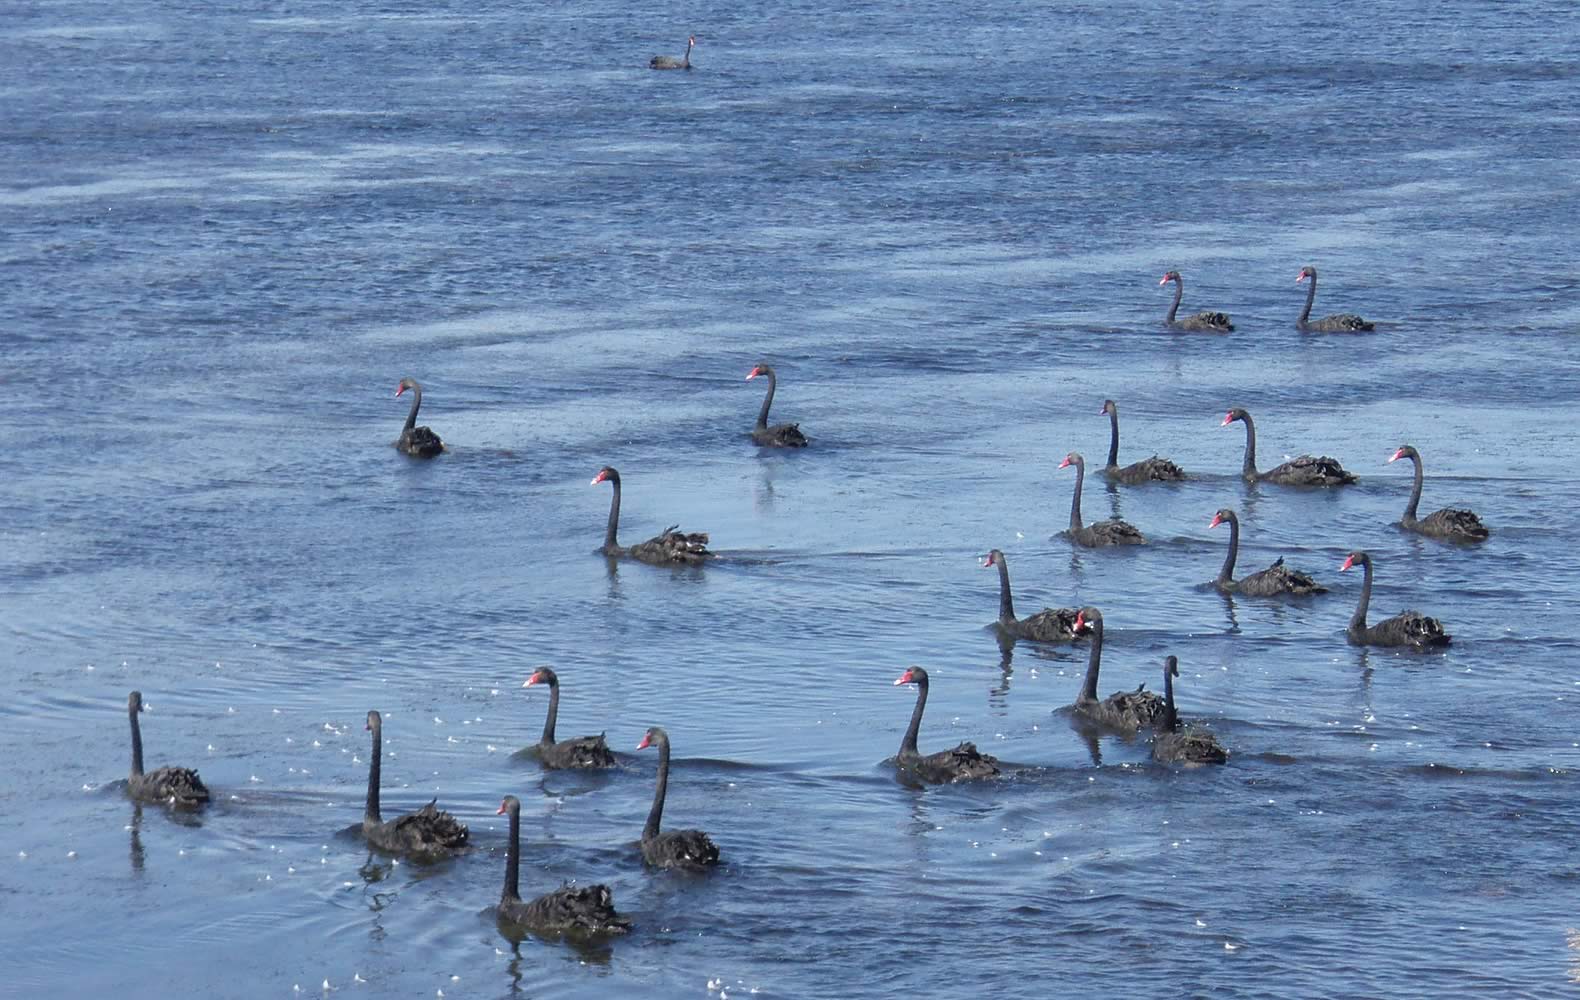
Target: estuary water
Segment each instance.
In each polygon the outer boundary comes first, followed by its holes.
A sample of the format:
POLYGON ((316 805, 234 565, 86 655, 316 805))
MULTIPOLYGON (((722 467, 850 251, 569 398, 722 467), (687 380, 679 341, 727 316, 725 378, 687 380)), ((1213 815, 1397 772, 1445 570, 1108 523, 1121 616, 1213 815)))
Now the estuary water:
POLYGON ((39 1, 0 12, 0 375, 10 432, 0 496, 0 653, 9 689, 0 706, 0 993, 17 996, 410 997, 1557 996, 1580 983, 1580 744, 1577 279, 1580 12, 1570 3, 1041 4, 580 4, 39 1), (1231 750, 1227 766, 1189 771, 1152 765, 1146 741, 1091 736, 1070 719, 1087 649, 997 642, 991 547, 1007 553, 1020 611, 1096 605, 1108 624, 1101 692, 1160 684, 1163 656, 1180 657, 1179 704, 1231 750), (523 889, 605 881, 635 931, 599 945, 507 938, 487 916, 504 872, 503 794, 523 799, 523 889), (385 815, 437 799, 472 828, 472 851, 432 866, 371 854, 355 835, 367 778, 366 711, 385 713, 385 815), (1086 517, 1124 516, 1150 540, 1134 551, 1076 550, 1066 540, 1074 450, 1100 466, 1108 445, 1104 398, 1120 403, 1123 462, 1162 453, 1191 473, 1182 485, 1085 489, 1086 517), (915 697, 890 683, 914 662, 932 674, 923 751, 970 740, 1002 761, 1000 781, 917 789, 888 769, 915 697), (656 764, 636 743, 656 723, 675 744, 666 824, 709 830, 725 863, 702 878, 644 871, 636 848, 656 764), (717 562, 681 572, 598 558, 610 493, 588 482, 607 463, 624 475, 623 542, 675 525, 711 534, 717 562), (1357 547, 1375 558, 1374 620, 1410 606, 1442 619, 1454 644, 1428 657, 1345 643, 1361 581, 1338 566, 1357 547), (216 800, 195 816, 129 803, 126 694, 142 690, 149 763, 198 767, 216 800), (543 663, 561 675, 560 736, 606 731, 623 764, 609 775, 550 773, 517 752, 537 739, 548 696, 522 682, 543 663), (1221 506, 1241 512, 1241 574, 1283 558, 1331 589, 1305 602, 1227 599, 1209 589, 1228 539, 1206 525, 1221 506), (1241 482, 1242 425, 1218 426, 1232 405, 1254 413, 1263 468, 1302 453, 1333 455, 1361 480, 1316 493, 1241 482), (1471 507, 1493 530, 1468 549, 1399 532, 1410 469, 1386 459, 1407 442, 1426 457, 1423 509, 1471 507), (801 422, 811 448, 762 452, 745 438, 764 391, 743 376, 762 360, 780 373, 774 418, 801 422), (411 375, 448 452, 423 463, 394 450, 411 375), (1304 264, 1322 273, 1315 313, 1361 312, 1373 334, 1299 334, 1304 264), (1167 269, 1184 273, 1184 309, 1231 312, 1229 336, 1167 332, 1167 269), (691 73, 647 70, 697 34, 691 73))

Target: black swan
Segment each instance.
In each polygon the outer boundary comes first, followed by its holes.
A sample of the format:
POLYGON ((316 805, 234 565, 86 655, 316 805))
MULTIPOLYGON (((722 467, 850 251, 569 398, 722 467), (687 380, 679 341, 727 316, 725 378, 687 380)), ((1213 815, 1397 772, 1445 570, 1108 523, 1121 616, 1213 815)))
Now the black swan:
POLYGON ((427 426, 416 426, 417 415, 422 401, 422 389, 414 379, 407 377, 401 380, 396 393, 397 397, 410 388, 413 393, 411 407, 396 446, 399 450, 414 457, 429 458, 439 454, 445 449, 442 440, 427 426))
POLYGON ((183 807, 201 806, 209 801, 209 793, 195 769, 177 767, 162 767, 144 774, 143 751, 138 714, 144 710, 141 693, 134 690, 128 696, 132 749, 132 765, 127 784, 128 793, 134 799, 183 807))
POLYGON ((366 728, 372 734, 368 790, 362 829, 365 838, 373 846, 390 852, 423 855, 433 855, 465 847, 468 837, 468 829, 450 814, 436 808, 436 798, 415 812, 406 814, 387 822, 382 820, 380 810, 380 786, 382 735, 382 718, 377 710, 368 712, 366 728))
POLYGON ((1131 734, 1139 728, 1153 726, 1163 718, 1165 709, 1164 700, 1154 693, 1144 691, 1144 683, 1132 692, 1116 692, 1100 702, 1097 691, 1103 640, 1103 616, 1095 607, 1085 607, 1077 614, 1076 629, 1078 634, 1091 633, 1091 642, 1088 666, 1081 690, 1073 706, 1077 713, 1099 723, 1131 734))
POLYGON ((700 870, 719 863, 719 849, 705 832, 693 829, 660 831, 660 823, 665 801, 670 764, 670 743, 665 729, 653 726, 645 734, 638 746, 638 751, 656 745, 659 753, 656 790, 653 802, 642 833, 641 852, 646 863, 655 867, 700 870))
POLYGON ((1204 311, 1180 320, 1175 319, 1181 302, 1183 291, 1183 281, 1179 272, 1171 269, 1160 280, 1159 285, 1167 284, 1171 281, 1176 284, 1173 300, 1164 322, 1172 328, 1191 331, 1221 332, 1231 332, 1234 328, 1228 315, 1221 312, 1204 311))
POLYGON ((496 815, 508 814, 509 828, 504 886, 495 912, 501 921, 543 932, 587 934, 620 934, 629 931, 632 922, 615 911, 611 889, 601 884, 580 886, 568 884, 527 902, 519 895, 520 800, 514 795, 503 798, 496 815))
POLYGON ((980 753, 972 742, 962 742, 953 748, 924 756, 919 753, 917 746, 920 725, 928 695, 929 681, 927 672, 919 666, 912 666, 893 682, 894 686, 915 683, 918 689, 917 698, 909 724, 894 762, 898 768, 930 783, 947 783, 993 777, 1000 774, 996 758, 980 753))
POLYGON ((1235 421, 1244 422, 1246 430, 1246 441, 1242 471, 1242 477, 1249 482, 1263 481, 1281 485, 1323 487, 1352 484, 1357 481, 1356 477, 1344 470, 1338 461, 1332 458, 1302 455, 1265 472, 1258 472, 1256 468, 1256 437, 1254 424, 1249 413, 1241 407, 1229 410, 1221 425, 1226 426, 1235 421))
POLYGON ((1211 732, 1193 727, 1181 727, 1175 707, 1173 695, 1173 678, 1179 676, 1177 657, 1170 655, 1166 657, 1164 669, 1165 712, 1160 733, 1155 737, 1152 747, 1153 759, 1160 762, 1184 764, 1190 766, 1208 764, 1224 764, 1229 755, 1211 732))
POLYGON ((547 767, 564 769, 583 768, 606 768, 615 766, 616 760, 607 746, 604 734, 574 738, 558 742, 554 739, 560 693, 559 682, 556 672, 546 666, 535 670, 522 687, 544 683, 548 684, 550 691, 549 705, 543 731, 537 747, 540 761, 547 767))
POLYGON ((1309 575, 1285 567, 1282 556, 1268 568, 1245 577, 1238 581, 1231 579, 1237 558, 1239 542, 1239 524, 1235 512, 1229 509, 1219 509, 1209 524, 1210 529, 1227 522, 1230 527, 1229 547, 1227 556, 1218 576, 1213 582, 1215 588, 1225 593, 1237 593, 1249 596, 1270 596, 1283 595, 1304 596, 1325 593, 1326 589, 1317 584, 1309 575))
POLYGON ((1309 278, 1310 284, 1304 307, 1297 321, 1297 330, 1312 332, 1361 332, 1374 330, 1374 324, 1357 315, 1345 313, 1329 315, 1313 322, 1309 318, 1316 292, 1317 280, 1317 270, 1312 266, 1308 265, 1303 267, 1297 279, 1297 284, 1309 278))
POLYGON ((746 377, 747 382, 759 376, 766 376, 768 380, 768 390, 750 436, 758 446, 775 447, 806 447, 809 441, 800 430, 798 424, 788 423, 769 426, 767 422, 769 412, 776 390, 776 374, 773 368, 766 364, 759 364, 753 368, 746 377))
POLYGON ((1486 541, 1490 533, 1473 510, 1446 508, 1433 512, 1423 519, 1417 521, 1417 510, 1422 490, 1424 474, 1423 464, 1417 449, 1408 444, 1400 447, 1388 461, 1393 462, 1402 458, 1409 458, 1414 464, 1414 480, 1410 499, 1399 524, 1404 529, 1431 537, 1458 542, 1475 543, 1486 541))
POLYGON ((696 42, 695 35, 688 36, 686 51, 683 57, 679 58, 668 55, 658 55, 651 57, 649 65, 651 69, 660 70, 691 70, 689 59, 690 53, 696 42))
POLYGON ((1084 478, 1084 458, 1074 452, 1068 454, 1058 467, 1062 469, 1073 464, 1078 469, 1071 509, 1068 537, 1077 544, 1086 547, 1096 547, 1144 544, 1144 535, 1134 526, 1118 518, 1096 522, 1083 528, 1080 507, 1084 478))
POLYGON ((1372 561, 1365 551, 1349 553, 1340 570, 1347 571, 1357 564, 1363 566, 1364 576, 1363 585, 1358 605, 1346 630, 1348 641, 1358 645, 1399 646, 1408 647, 1418 651, 1446 647, 1451 642, 1451 636, 1445 632, 1440 621, 1413 610, 1408 610, 1370 626, 1365 624, 1372 587, 1373 575, 1372 561))
POLYGON ((1017 619, 1014 611, 1006 560, 1001 550, 992 549, 983 563, 984 568, 997 566, 999 572, 1000 592, 1000 607, 997 624, 1006 633, 1014 637, 1049 642, 1068 642, 1076 638, 1074 623, 1078 612, 1073 608, 1045 609, 1026 619, 1017 619))
POLYGON ((605 466, 591 482, 593 486, 609 480, 613 490, 604 544, 597 551, 608 557, 626 557, 654 565, 701 564, 714 556, 706 547, 709 537, 707 533, 684 533, 677 531, 678 525, 669 527, 660 535, 627 548, 620 546, 616 538, 621 502, 621 475, 611 467, 605 466))
POLYGON ((1104 477, 1112 481, 1129 485, 1135 485, 1153 481, 1181 481, 1187 478, 1183 470, 1172 461, 1155 455, 1122 468, 1118 467, 1119 428, 1117 408, 1114 400, 1104 400, 1100 413, 1108 415, 1111 423, 1111 440, 1106 464, 1103 470, 1104 477))

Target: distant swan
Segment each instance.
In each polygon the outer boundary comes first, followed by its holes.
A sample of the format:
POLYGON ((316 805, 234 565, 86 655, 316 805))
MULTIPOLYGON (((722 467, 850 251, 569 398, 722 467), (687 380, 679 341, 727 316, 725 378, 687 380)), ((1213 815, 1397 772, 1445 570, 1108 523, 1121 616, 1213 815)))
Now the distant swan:
POLYGON ((680 59, 669 55, 656 55, 651 58, 649 65, 651 69, 660 70, 688 70, 692 68, 688 58, 696 41, 695 36, 691 34, 688 38, 685 54, 680 59))
POLYGON ((422 398, 422 389, 414 379, 408 377, 401 379, 396 393, 397 397, 409 389, 413 394, 410 410, 396 445, 399 450, 414 457, 427 458, 433 457, 443 452, 444 446, 440 438, 428 426, 417 426, 416 421, 422 398))
POLYGON ((1068 537, 1077 544, 1087 548, 1120 545, 1137 545, 1145 543, 1145 539, 1139 529, 1127 522, 1117 518, 1097 522, 1083 526, 1080 505, 1084 479, 1084 459, 1079 453, 1070 452, 1059 465, 1060 469, 1075 465, 1076 477, 1071 509, 1068 537))
POLYGON ((1324 456, 1319 458, 1308 455, 1302 455, 1265 472, 1258 472, 1256 468, 1256 432, 1251 416, 1245 409, 1236 407, 1228 411, 1220 426, 1226 426, 1237 421, 1245 423, 1246 439, 1241 477, 1250 482, 1263 481, 1281 485, 1319 487, 1346 485, 1356 483, 1356 477, 1345 470, 1337 460, 1324 456))
POLYGON ((128 793, 135 799, 181 807, 196 807, 206 804, 211 797, 196 770, 182 767, 162 767, 150 772, 144 773, 143 749, 138 714, 145 710, 140 691, 133 690, 128 697, 132 750, 132 765, 127 784, 128 793))
POLYGON ((1315 321, 1310 321, 1309 317, 1315 298, 1317 282, 1317 272, 1313 266, 1308 265, 1303 267, 1297 279, 1297 283, 1310 279, 1310 284, 1304 308, 1297 320, 1297 329, 1309 332, 1362 332, 1374 330, 1374 324, 1357 315, 1345 313, 1329 315, 1315 321))
POLYGON ((1171 460, 1155 455, 1122 468, 1118 466, 1119 430, 1117 406, 1113 400, 1104 400, 1100 413, 1108 415, 1111 423, 1111 442, 1103 474, 1110 481, 1131 485, 1135 485, 1153 481, 1181 481, 1187 478, 1184 471, 1171 460))
POLYGON ((1173 328, 1189 331, 1212 332, 1222 333, 1233 331, 1234 327, 1228 314, 1214 311, 1204 311, 1180 320, 1175 318, 1182 299, 1183 289, 1183 280, 1178 270, 1170 270, 1160 280, 1159 285, 1175 282, 1176 286, 1172 303, 1165 318, 1165 324, 1173 328))
POLYGON ((382 736, 382 718, 378 711, 369 711, 365 728, 371 733, 371 754, 366 805, 362 828, 365 839, 374 846, 386 851, 419 855, 437 855, 464 847, 468 839, 468 829, 447 812, 436 808, 436 800, 432 800, 416 812, 405 814, 387 822, 382 819, 380 808, 380 787, 382 736))
POLYGON ((617 544, 617 533, 621 502, 621 479, 618 470, 605 466, 590 483, 596 485, 606 481, 612 483, 612 496, 604 543, 597 552, 609 557, 625 557, 655 565, 698 565, 714 557, 706 548, 709 537, 707 533, 685 533, 678 531, 678 525, 673 525, 657 536, 627 548, 617 544))
POLYGON ((1404 529, 1434 538, 1465 543, 1476 543, 1486 541, 1490 533, 1475 513, 1467 509, 1445 508, 1436 511, 1417 521, 1417 509, 1422 491, 1424 475, 1423 463, 1418 451, 1412 446, 1407 444, 1400 447, 1388 461, 1391 462, 1408 457, 1414 465, 1413 485, 1409 501, 1399 524, 1404 529))
POLYGON ((1163 722, 1152 746, 1153 759, 1165 763, 1179 763, 1187 765, 1224 764, 1229 755, 1211 732, 1195 727, 1181 727, 1176 711, 1173 695, 1173 678, 1179 676, 1177 657, 1168 655, 1164 667, 1165 713, 1163 722))
POLYGON ((962 742, 953 748, 921 756, 917 745, 920 725, 928 695, 929 680, 926 670, 913 665, 892 683, 896 686, 915 683, 918 689, 917 700, 898 754, 893 759, 898 768, 931 783, 948 783, 993 777, 999 774, 996 758, 979 752, 973 742, 962 742))
POLYGON ((1077 713, 1101 724, 1128 734, 1141 728, 1154 726, 1164 717, 1165 703, 1156 693, 1144 691, 1144 683, 1131 692, 1117 692, 1102 700, 1098 699, 1097 693, 1104 634, 1103 615, 1094 607, 1085 607, 1078 614, 1076 628, 1078 634, 1091 633, 1089 661, 1081 689, 1073 706, 1077 713))
POLYGON ((1074 624, 1078 613, 1075 608, 1045 609, 1025 619, 1017 619, 1014 612, 1006 560, 1001 550, 992 549, 983 563, 984 568, 998 567, 1000 586, 1000 608, 997 624, 1006 633, 1014 637, 1046 642, 1067 642, 1076 638, 1074 624))
POLYGON ((1325 589, 1317 584, 1309 575, 1286 567, 1282 556, 1271 566, 1236 581, 1231 577, 1237 559, 1239 540, 1239 522, 1234 510, 1225 508, 1217 511, 1209 525, 1210 530, 1226 522, 1230 525, 1229 547, 1226 559, 1214 583, 1215 588, 1226 593, 1238 593, 1249 596, 1268 596, 1283 595, 1304 596, 1325 593, 1325 589))
POLYGON ((768 379, 768 389, 751 435, 752 440, 759 446, 800 448, 807 446, 808 440, 795 423, 785 423, 769 426, 767 422, 769 412, 776 390, 776 374, 774 369, 766 364, 757 364, 746 377, 747 382, 762 375, 768 379))
POLYGON ((1350 552, 1340 569, 1346 571, 1358 564, 1363 567, 1364 577, 1362 590, 1358 605, 1346 630, 1347 639, 1353 644, 1404 647, 1420 651, 1440 649, 1450 644, 1451 636, 1445 632, 1441 621, 1411 609, 1369 626, 1366 621, 1373 580, 1373 566, 1369 555, 1363 551, 1350 552))

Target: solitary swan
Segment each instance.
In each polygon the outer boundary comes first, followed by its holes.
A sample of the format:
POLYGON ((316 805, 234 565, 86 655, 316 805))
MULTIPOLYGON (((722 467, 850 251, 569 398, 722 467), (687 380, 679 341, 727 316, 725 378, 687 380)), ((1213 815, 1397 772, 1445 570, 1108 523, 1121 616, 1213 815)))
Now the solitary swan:
POLYGON ((519 894, 520 802, 515 795, 504 796, 496 815, 508 815, 509 828, 505 877, 500 900, 495 912, 502 922, 549 933, 617 934, 628 932, 631 921, 615 911, 611 890, 604 884, 566 885, 529 901, 524 901, 519 894))
POLYGON ((396 393, 397 397, 409 389, 413 394, 410 410, 396 445, 399 450, 414 457, 429 458, 439 454, 445 449, 442 440, 427 426, 416 426, 417 415, 422 401, 422 389, 414 379, 407 377, 401 380, 396 393))
POLYGON ((547 667, 540 667, 524 682, 523 688, 546 682, 550 691, 549 703, 543 730, 537 747, 540 760, 545 767, 565 769, 588 768, 607 768, 615 766, 616 761, 606 743, 604 734, 579 737, 556 742, 555 731, 560 693, 559 680, 555 671, 547 667))
POLYGON ((1229 755, 1211 732, 1194 727, 1181 727, 1176 711, 1173 695, 1173 678, 1179 676, 1176 656, 1168 655, 1164 667, 1165 715, 1159 732, 1152 745, 1153 760, 1168 763, 1179 763, 1189 766, 1208 764, 1224 764, 1229 755))
POLYGON ((1111 442, 1103 474, 1110 481, 1131 485, 1135 485, 1152 481, 1181 481, 1187 478, 1183 470, 1171 460, 1155 455, 1122 468, 1118 467, 1119 428, 1117 407, 1112 398, 1104 401, 1100 414, 1108 414, 1111 424, 1111 442))
POLYGON ((1408 610, 1370 626, 1366 622, 1373 579, 1373 568, 1371 559, 1365 551, 1356 551, 1349 554, 1341 567, 1341 572, 1347 571, 1357 564, 1363 567, 1364 577, 1362 590, 1358 605, 1346 630, 1347 639, 1353 644, 1404 647, 1420 651, 1439 649, 1448 646, 1452 637, 1445 632, 1440 621, 1413 610, 1408 610))
POLYGON ((766 364, 757 364, 746 377, 747 382, 762 375, 768 379, 768 389, 751 435, 752 440, 759 446, 772 447, 807 447, 808 440, 795 423, 785 423, 769 426, 767 422, 769 412, 776 390, 776 374, 773 368, 766 364))
POLYGON ((1144 683, 1132 692, 1117 692, 1102 701, 1097 698, 1098 683, 1103 642, 1103 616, 1097 608, 1088 606, 1081 609, 1076 622, 1077 634, 1091 633, 1088 667, 1081 688, 1073 707, 1077 713, 1101 724, 1128 734, 1133 733, 1140 728, 1154 726, 1164 717, 1165 701, 1155 693, 1144 691, 1144 683))
POLYGON ((693 829, 673 830, 660 832, 660 823, 665 802, 670 765, 670 743, 665 729, 653 727, 646 732, 637 749, 657 747, 659 756, 655 796, 641 836, 641 852, 646 863, 654 867, 701 870, 717 864, 720 856, 719 849, 704 831, 693 829))
POLYGON ((999 774, 996 758, 979 752, 973 742, 961 742, 954 748, 925 755, 920 754, 917 745, 920 725, 928 695, 929 679, 926 671, 918 666, 912 666, 893 682, 894 686, 916 683, 918 692, 911 719, 894 762, 898 768, 931 783, 947 783, 993 777, 999 774))
POLYGON ((1173 328, 1190 331, 1213 332, 1231 332, 1234 328, 1227 313, 1212 311, 1204 311, 1177 321, 1176 314, 1181 302, 1183 291, 1183 280, 1178 270, 1170 270, 1160 280, 1159 285, 1167 284, 1172 281, 1176 284, 1173 300, 1165 319, 1165 324, 1173 328))
POLYGON ((691 70, 691 65, 688 59, 696 41, 695 36, 691 34, 688 38, 685 54, 681 59, 668 55, 656 55, 651 58, 649 65, 651 69, 660 70, 691 70))
POLYGON ((1307 574, 1285 567, 1282 556, 1272 566, 1236 581, 1231 578, 1237 558, 1239 539, 1239 521, 1234 511, 1226 508, 1218 510, 1207 527, 1212 529, 1226 522, 1230 525, 1229 547, 1226 559, 1214 583, 1215 588, 1225 593, 1238 593, 1249 596, 1270 596, 1281 595, 1305 596, 1327 592, 1307 574))
POLYGON ((1263 481, 1282 485, 1320 487, 1354 484, 1357 477, 1345 471, 1338 461, 1332 458, 1302 455, 1265 472, 1258 472, 1256 468, 1256 432, 1251 416, 1244 408, 1230 409, 1220 426, 1226 426, 1236 421, 1243 422, 1246 429, 1246 440, 1241 477, 1250 482, 1263 481))
POLYGON ((369 711, 365 728, 371 733, 371 754, 366 805, 362 829, 365 838, 371 845, 390 852, 420 855, 437 855, 464 847, 468 839, 468 829, 450 814, 436 808, 436 798, 415 812, 406 814, 387 822, 382 820, 380 809, 380 786, 382 735, 382 719, 379 711, 369 711))
POLYGON ((1309 332, 1362 332, 1374 330, 1374 324, 1357 315, 1345 313, 1329 315, 1315 321, 1310 321, 1309 317, 1315 298, 1317 282, 1317 272, 1313 266, 1308 265, 1302 268, 1297 278, 1297 283, 1310 279, 1310 284, 1304 308, 1297 320, 1297 329, 1309 332))
POLYGON ((132 765, 127 784, 128 794, 135 799, 181 807, 196 807, 208 803, 210 796, 197 771, 189 768, 166 766, 144 774, 143 749, 138 714, 145 710, 140 691, 129 692, 128 701, 132 747, 132 765))
POLYGON ((621 481, 619 472, 606 465, 591 482, 593 486, 606 481, 612 483, 612 496, 604 543, 597 551, 608 557, 625 557, 655 565, 699 565, 714 556, 706 547, 709 537, 707 533, 681 533, 675 524, 657 536, 627 548, 617 544, 617 533, 621 502, 621 481))
POLYGON ((1397 449, 1388 461, 1391 463, 1402 458, 1409 458, 1414 466, 1413 486, 1409 501, 1399 524, 1402 528, 1430 537, 1465 543, 1477 543, 1486 541, 1490 533, 1475 513, 1466 509, 1444 508, 1429 514, 1426 518, 1417 520, 1417 509, 1422 492, 1424 473, 1423 462, 1416 448, 1407 444, 1397 449))
POLYGON ((1000 608, 997 624, 1004 632, 1014 637, 1047 642, 1067 642, 1076 638, 1074 626, 1078 611, 1069 608, 1045 609, 1025 619, 1017 619, 1014 611, 1006 560, 1001 550, 992 549, 983 563, 984 568, 998 567, 1000 590, 1000 608))

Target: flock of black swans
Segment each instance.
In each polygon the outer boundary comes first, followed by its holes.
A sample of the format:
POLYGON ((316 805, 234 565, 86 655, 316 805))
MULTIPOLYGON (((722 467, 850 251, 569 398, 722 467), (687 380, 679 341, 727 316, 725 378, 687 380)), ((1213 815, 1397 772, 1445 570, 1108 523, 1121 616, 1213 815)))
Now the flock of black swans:
MULTIPOLYGON (((1016 616, 1005 554, 995 547, 981 565, 998 570, 1001 597, 996 627, 1005 638, 1047 643, 1088 642, 1088 667, 1071 709, 1082 720, 1128 737, 1152 730, 1151 753, 1157 762, 1190 766, 1226 763, 1229 753, 1209 730, 1181 720, 1173 698, 1178 659, 1170 654, 1163 663, 1161 696, 1142 687, 1098 697, 1103 641, 1103 613, 1096 607, 1044 609, 1024 619, 1016 616)), ((494 911, 502 925, 552 934, 618 934, 630 929, 630 921, 615 910, 611 891, 602 884, 568 884, 527 902, 519 895, 520 801, 505 795, 497 811, 509 819, 504 887, 494 911)), ((469 828, 434 802, 385 821, 379 801, 383 719, 378 711, 368 711, 366 727, 372 742, 362 836, 375 849, 420 858, 440 857, 467 847, 469 828)), ((929 690, 928 673, 913 665, 892 683, 916 686, 916 702, 898 751, 888 763, 909 778, 933 784, 992 778, 1001 772, 997 760, 969 742, 926 755, 918 749, 918 738, 929 690)), ((664 728, 648 728, 636 749, 657 748, 658 762, 654 799, 639 841, 643 861, 655 868, 703 871, 719 862, 720 850, 703 830, 661 830, 670 766, 670 740, 664 728)), ((1350 643, 1396 647, 1418 652, 1444 648, 1452 639, 1438 620, 1411 609, 1374 624, 1366 623, 1374 570, 1368 553, 1354 550, 1339 569, 1362 568, 1364 579, 1360 597, 1345 633, 1350 643)), ((645 541, 622 547, 617 536, 622 494, 620 472, 606 465, 591 482, 611 484, 609 517, 600 555, 661 566, 700 567, 714 558, 707 533, 686 533, 673 526, 645 541)), ((1282 557, 1266 569, 1234 579, 1241 530, 1235 510, 1226 507, 1215 512, 1208 527, 1229 526, 1227 557, 1211 586, 1221 592, 1253 597, 1303 598, 1327 592, 1309 574, 1285 566, 1282 557)), ((145 772, 139 714, 144 708, 140 691, 127 697, 133 756, 127 791, 134 799, 180 808, 202 808, 211 796, 195 770, 168 766, 145 772)), ((561 680, 551 668, 536 669, 522 686, 548 685, 550 697, 541 737, 532 750, 543 768, 612 768, 617 762, 603 735, 555 739, 561 680)), ((1246 435, 1241 476, 1247 481, 1308 488, 1336 488, 1357 481, 1333 458, 1302 455, 1264 472, 1256 468, 1256 428, 1247 410, 1232 408, 1221 424, 1244 423, 1246 435)), ((1415 448, 1405 443, 1387 461, 1408 459, 1414 464, 1411 493, 1398 527, 1435 539, 1471 544, 1487 540, 1488 531, 1474 512, 1450 508, 1417 517, 1423 482, 1423 460, 1415 448)), ((1076 468, 1069 527, 1061 535, 1077 546, 1092 548, 1147 543, 1139 528, 1116 518, 1085 524, 1080 513, 1086 461, 1073 451, 1059 465, 1076 468)), ((1111 398, 1098 411, 1110 419, 1110 447, 1101 475, 1115 485, 1184 481, 1188 474, 1171 460, 1156 455, 1124 467, 1119 466, 1119 409, 1111 398)), ((749 437, 760 447, 803 448, 810 442, 796 423, 767 423, 777 386, 776 371, 766 363, 753 366, 746 380, 767 377, 767 392, 749 437)), ((414 458, 433 458, 446 449, 438 434, 416 422, 422 399, 422 388, 410 377, 401 379, 395 395, 412 392, 411 407, 395 447, 414 458)), ((1223 332, 1234 329, 1227 314, 1207 311, 1182 320, 1175 318, 1184 287, 1178 271, 1169 271, 1161 281, 1177 285, 1165 323, 1180 331, 1223 332)), ((1373 325, 1350 313, 1308 321, 1316 284, 1316 268, 1305 267, 1297 280, 1311 282, 1298 329, 1331 332, 1371 331, 1373 325)))

